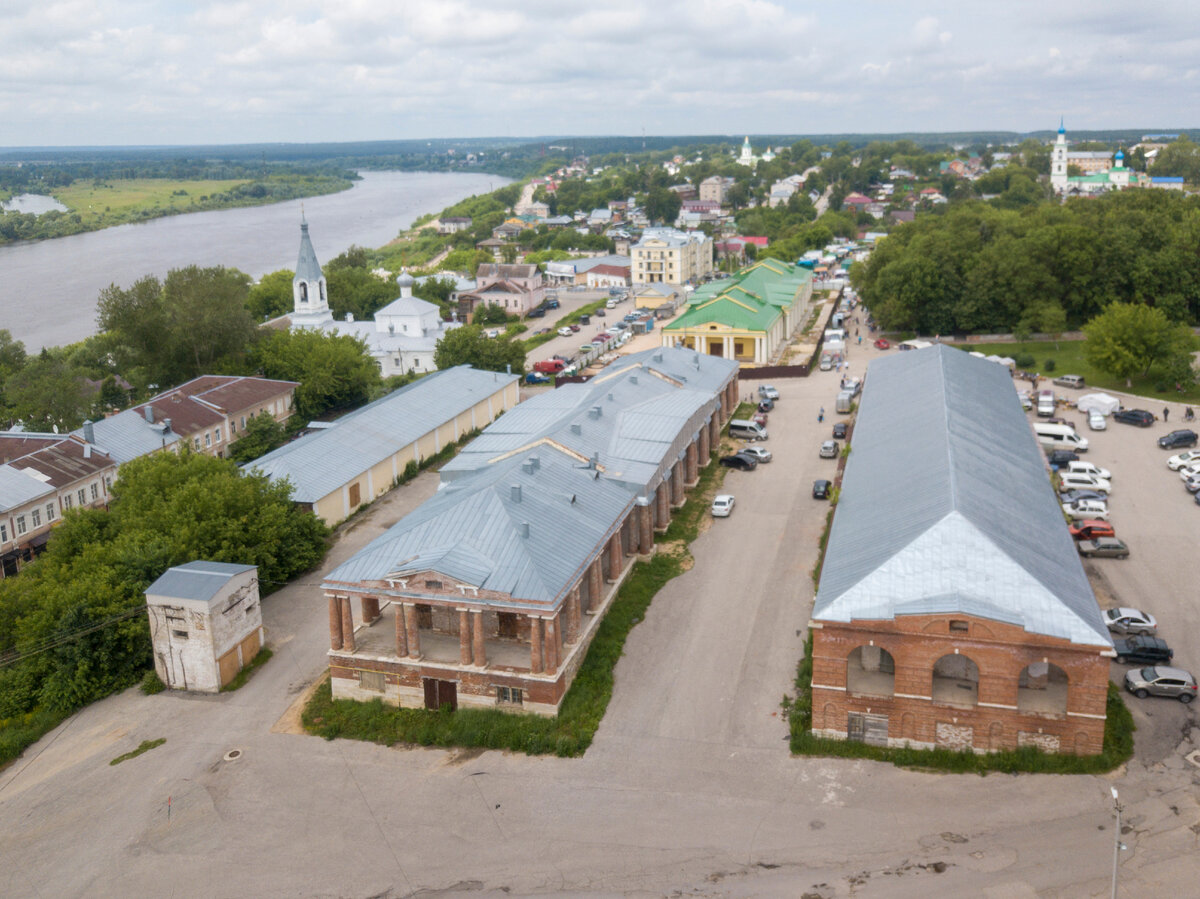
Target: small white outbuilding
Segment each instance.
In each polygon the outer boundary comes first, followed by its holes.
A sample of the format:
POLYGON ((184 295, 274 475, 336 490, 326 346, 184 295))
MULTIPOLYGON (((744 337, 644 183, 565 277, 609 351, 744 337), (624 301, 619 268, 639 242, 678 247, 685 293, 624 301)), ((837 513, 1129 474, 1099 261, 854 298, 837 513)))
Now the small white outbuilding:
POLYGON ((156 673, 169 688, 205 692, 217 692, 232 680, 254 657, 262 646, 264 637, 256 566, 204 561, 195 561, 168 569, 146 591, 156 673))

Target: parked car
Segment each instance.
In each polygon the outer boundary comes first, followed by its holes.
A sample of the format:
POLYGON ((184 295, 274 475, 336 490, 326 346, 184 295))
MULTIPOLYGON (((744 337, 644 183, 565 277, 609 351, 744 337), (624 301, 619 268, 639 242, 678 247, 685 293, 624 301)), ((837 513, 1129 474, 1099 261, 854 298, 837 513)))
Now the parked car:
POLYGON ((1110 471, 1104 468, 1100 467, 1089 461, 1074 460, 1067 463, 1063 470, 1066 472, 1077 473, 1090 474, 1103 479, 1111 481, 1113 476, 1110 471))
POLYGON ((820 359, 819 364, 819 370, 824 371, 828 371, 832 369, 833 365, 832 357, 828 354, 823 354, 820 359))
POLYGON ((1107 426, 1107 419, 1104 414, 1097 410, 1093 410, 1088 413, 1088 425, 1091 430, 1106 430, 1107 426))
POLYGON ((768 450, 764 448, 756 446, 748 446, 743 448, 739 451, 739 455, 748 456, 754 459, 759 463, 766 463, 772 461, 772 453, 768 450))
POLYGON ((564 326, 557 329, 558 336, 564 337, 568 337, 572 336, 573 332, 570 327, 564 326))
POLYGON ((1200 476, 1200 461, 1184 464, 1177 472, 1181 480, 1186 481, 1200 476))
POLYGON ((556 309, 560 308, 560 303, 558 299, 551 297, 547 297, 544 302, 544 306, 548 309, 556 309))
POLYGON ((1078 427, 1074 421, 1060 417, 1051 417, 1046 420, 1045 424, 1057 424, 1066 425, 1077 431, 1078 427))
POLYGON ((1190 703, 1196 697, 1197 685, 1195 678, 1186 670, 1163 666, 1152 666, 1127 672, 1124 683, 1127 690, 1140 699, 1151 695, 1175 698, 1184 703, 1190 703))
POLYGON ((610 299, 606 301, 605 308, 609 309, 613 309, 617 307, 618 301, 614 299, 610 299))
POLYGON ((1100 537, 1115 537, 1115 531, 1109 522, 1098 519, 1087 519, 1074 522, 1069 527, 1069 532, 1075 540, 1094 540, 1100 537))
POLYGON ((773 410, 774 402, 768 399, 764 399, 759 402, 757 407, 757 411, 766 413, 773 410))
POLYGON ((837 458, 839 451, 839 444, 831 439, 822 443, 819 450, 819 458, 837 458))
POLYGON ((1062 472, 1060 476, 1060 493, 1074 489, 1087 489, 1107 494, 1111 492, 1111 484, 1108 480, 1089 474, 1062 472))
POLYGON ((765 427, 767 424, 769 417, 767 413, 756 411, 751 417, 752 421, 765 427))
POLYGON ((1155 636, 1145 635, 1134 635, 1117 639, 1113 641, 1116 654, 1116 661, 1121 664, 1134 663, 1152 664, 1170 662, 1173 657, 1173 652, 1164 640, 1155 636))
POLYGON ((1193 450, 1180 453, 1170 457, 1167 461, 1168 466, 1172 471, 1177 471, 1187 465, 1195 463, 1200 463, 1200 450, 1193 450))
POLYGON ((1188 478, 1183 481, 1185 488, 1189 493, 1200 494, 1200 475, 1196 475, 1188 478))
POLYGON ((731 455, 720 457, 720 465, 727 467, 745 471, 753 471, 757 466, 758 462, 753 458, 740 452, 731 455))
POLYGON ((1157 623, 1154 616, 1141 610, 1129 607, 1121 607, 1107 610, 1102 613, 1109 631, 1122 634, 1152 634, 1156 633, 1157 623))
POLYGON ((599 348, 597 344, 593 343, 587 343, 579 346, 579 352, 585 354, 590 353, 595 351, 599 348))
POLYGON ((1198 442, 1198 436, 1195 431, 1188 429, 1177 429, 1159 438, 1157 442, 1159 447, 1165 449, 1192 448, 1196 447, 1198 442))
POLYGON ((527 315, 527 318, 543 318, 546 313, 545 307, 539 306, 530 311, 527 315))
POLYGON ((606 311, 602 308, 597 308, 592 314, 599 317, 606 317, 606 311))
POLYGON ((774 386, 768 385, 760 385, 758 389, 758 394, 761 399, 776 401, 780 398, 778 390, 774 386))
POLYGON ((1155 421, 1153 414, 1148 411, 1140 409, 1119 409, 1112 413, 1113 420, 1143 427, 1150 427, 1155 421))
POLYGON ((525 377, 525 383, 532 385, 549 383, 551 379, 544 375, 537 372, 530 372, 525 377))
POLYGON ((883 338, 879 338, 874 341, 874 345, 877 349, 884 350, 889 349, 891 345, 889 340, 883 338))
POLYGON ((1085 380, 1083 376, 1071 374, 1067 374, 1053 379, 1053 383, 1057 385, 1075 388, 1083 388, 1085 385, 1085 380))
POLYGON ((835 422, 832 427, 832 437, 836 439, 845 439, 847 435, 848 427, 847 422, 835 422))
POLYGON ((832 482, 824 479, 819 479, 814 481, 812 491, 813 498, 818 499, 829 499, 832 486, 832 482))
POLYGON ((1082 499, 1072 502, 1063 503, 1062 507, 1065 514, 1074 520, 1087 519, 1101 521, 1107 521, 1110 514, 1106 504, 1103 500, 1082 499))
POLYGON ((1098 537, 1093 540, 1079 540, 1076 545, 1080 555, 1086 557, 1098 557, 1127 558, 1130 552, 1128 546, 1122 541, 1115 537, 1098 537))
POLYGON ((715 517, 728 517, 731 513, 735 503, 735 499, 733 495, 727 495, 724 494, 715 496, 711 508, 711 514, 715 517))
POLYGON ((573 323, 568 326, 572 333, 577 333, 582 329, 580 324, 573 323))
POLYGON ((1049 452, 1047 457, 1049 464, 1053 467, 1063 466, 1070 462, 1079 460, 1078 454, 1070 450, 1054 449, 1049 452))

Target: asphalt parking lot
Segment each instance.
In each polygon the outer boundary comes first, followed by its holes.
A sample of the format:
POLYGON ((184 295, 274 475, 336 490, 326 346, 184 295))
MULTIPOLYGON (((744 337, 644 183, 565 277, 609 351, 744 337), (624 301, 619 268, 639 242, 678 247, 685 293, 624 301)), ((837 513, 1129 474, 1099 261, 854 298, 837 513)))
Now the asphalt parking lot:
MULTIPOLYGON (((723 489, 738 497, 734 515, 711 525, 693 544, 694 566, 659 592, 617 666, 614 696, 591 749, 578 760, 326 741, 296 733, 287 712, 324 668, 329 637, 319 571, 263 600, 264 617, 275 656, 240 692, 212 697, 125 692, 84 709, 0 774, 0 894, 7 896, 412 896, 615 895, 929 897, 1108 896, 1113 846, 1110 782, 1119 786, 1125 809, 1120 896, 1194 893, 1196 833, 1200 812, 1181 728, 1193 712, 1169 700, 1131 701, 1142 728, 1134 763, 1111 777, 962 777, 933 775, 864 762, 790 757, 778 700, 789 690, 812 601, 811 571, 828 504, 810 497, 811 480, 832 474, 837 462, 817 458, 817 447, 829 437, 838 372, 816 372, 809 378, 775 382, 782 396, 768 423, 773 461, 750 473, 729 471, 723 489), (113 768, 110 759, 158 736, 167 744, 113 768)), ((1115 470, 1114 521, 1134 551, 1130 560, 1100 560, 1092 566, 1122 603, 1150 607, 1183 663, 1195 656, 1188 564, 1194 544, 1195 509, 1152 440, 1166 427, 1141 430, 1114 424, 1088 457, 1115 470)), ((373 506, 342 533, 322 571, 337 564, 435 491, 437 477, 427 473, 373 506)), ((854 375, 878 353, 865 340, 849 354, 854 375)))

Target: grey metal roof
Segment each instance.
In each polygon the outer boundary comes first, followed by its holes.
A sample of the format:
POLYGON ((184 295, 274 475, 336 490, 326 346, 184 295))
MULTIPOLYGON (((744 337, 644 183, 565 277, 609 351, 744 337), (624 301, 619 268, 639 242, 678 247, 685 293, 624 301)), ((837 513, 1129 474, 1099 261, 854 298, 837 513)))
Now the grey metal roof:
POLYGON ((277 449, 242 467, 258 470, 275 480, 289 479, 294 487, 293 500, 310 503, 316 502, 431 431, 517 380, 517 375, 475 370, 468 364, 430 374, 338 419, 330 426, 277 449))
POLYGON ((55 488, 9 464, 2 464, 0 468, 0 511, 9 511, 45 496, 55 496, 55 488))
POLYGON ((634 501, 630 494, 618 484, 600 477, 566 452, 547 446, 512 457, 461 482, 450 484, 324 578, 326 587, 399 578, 419 571, 434 570, 465 584, 513 596, 500 604, 554 605, 562 599, 634 501), (520 487, 519 500, 514 495, 514 487, 520 487), (527 463, 536 457, 536 469, 527 463))
MULTIPOLYGON (((179 435, 159 422, 151 424, 136 409, 128 409, 93 423, 94 444, 120 464, 174 444, 181 439, 179 435)), ((80 428, 70 433, 84 439, 84 430, 80 428)))
POLYGON ((301 239, 298 260, 295 272, 294 280, 317 281, 321 279, 323 275, 308 233, 308 223, 302 219, 301 228, 301 239))
POLYGON ((211 600, 230 579, 245 572, 255 570, 257 566, 207 561, 195 561, 170 568, 147 588, 146 595, 207 602, 211 600))
POLYGON ((1007 369, 940 345, 871 362, 812 615, 816 620, 887 619, 900 615, 960 612, 1019 625, 1029 631, 1088 645, 1112 645, 1049 482, 1043 457, 1018 402, 1007 369))

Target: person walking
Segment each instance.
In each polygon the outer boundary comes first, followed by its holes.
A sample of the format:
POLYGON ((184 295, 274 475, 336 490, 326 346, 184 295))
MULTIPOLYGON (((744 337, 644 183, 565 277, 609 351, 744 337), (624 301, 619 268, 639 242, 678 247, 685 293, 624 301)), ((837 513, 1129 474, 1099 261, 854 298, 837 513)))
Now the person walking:
POLYGON ((1193 421, 1195 416, 1193 408, 1191 406, 1185 407, 1184 418, 1185 421, 1193 421))
POLYGON ((1170 411, 1169 407, 1164 407, 1163 414, 1163 419, 1164 423, 1168 421, 1170 411))
POLYGON ((819 423, 823 422, 825 411, 823 406, 819 409, 818 420, 819 423))

